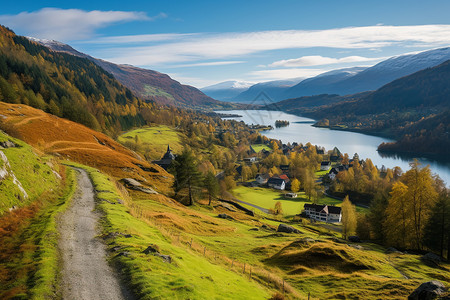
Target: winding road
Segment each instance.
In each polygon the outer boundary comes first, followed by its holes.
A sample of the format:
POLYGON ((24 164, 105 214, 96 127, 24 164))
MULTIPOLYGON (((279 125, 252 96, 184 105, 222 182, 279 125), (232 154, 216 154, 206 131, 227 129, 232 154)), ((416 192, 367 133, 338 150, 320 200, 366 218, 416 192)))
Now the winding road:
POLYGON ((106 248, 98 236, 100 232, 98 228, 99 214, 95 212, 94 191, 93 186, 85 170, 80 169, 76 169, 78 173, 78 183, 77 190, 68 209, 62 214, 59 223, 60 240, 59 244, 62 260, 62 269, 61 273, 62 281, 61 286, 63 299, 75 299, 79 300, 98 299, 128 299, 132 298, 121 285, 118 279, 108 264, 106 258, 106 248))

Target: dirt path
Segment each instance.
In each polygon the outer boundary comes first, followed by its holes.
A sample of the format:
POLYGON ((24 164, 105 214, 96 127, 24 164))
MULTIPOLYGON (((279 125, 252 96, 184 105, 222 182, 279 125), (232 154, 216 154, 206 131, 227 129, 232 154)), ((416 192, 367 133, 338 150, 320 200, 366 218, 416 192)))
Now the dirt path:
POLYGON ((94 210, 95 209, 93 186, 87 174, 84 170, 77 169, 78 173, 78 188, 70 206, 62 216, 59 222, 60 238, 60 250, 62 254, 62 293, 63 299, 127 299, 131 298, 121 286, 118 280, 111 269, 108 265, 106 259, 106 249, 103 243, 97 236, 99 232, 97 227, 99 216, 94 210))

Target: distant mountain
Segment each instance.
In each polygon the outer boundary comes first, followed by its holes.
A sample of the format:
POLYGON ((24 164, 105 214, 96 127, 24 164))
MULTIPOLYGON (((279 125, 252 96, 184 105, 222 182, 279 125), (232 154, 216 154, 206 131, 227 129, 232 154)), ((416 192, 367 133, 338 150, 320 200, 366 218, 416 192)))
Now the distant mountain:
POLYGON ((336 84, 344 80, 354 76, 363 71, 367 69, 366 67, 354 67, 352 68, 347 68, 335 70, 330 71, 311 78, 306 79, 302 81, 295 86, 291 87, 281 94, 282 99, 298 98, 297 97, 316 95, 323 94, 333 94, 337 93, 335 89, 336 84))
POLYGON ((245 91, 241 93, 232 100, 234 102, 248 103, 255 104, 267 104, 271 102, 284 99, 280 97, 285 90, 301 81, 300 77, 295 79, 283 80, 264 82, 253 85, 245 91))
POLYGON ((39 39, 28 37, 28 39, 39 43, 57 52, 64 52, 80 57, 87 58, 111 74, 120 82, 127 87, 142 99, 155 101, 159 103, 182 107, 197 108, 220 107, 227 108, 228 105, 220 102, 206 95, 196 88, 188 85, 184 85, 164 74, 156 71, 140 68, 128 65, 122 65, 116 64, 92 57, 86 54, 80 52, 68 45, 54 40, 39 39))
POLYGON ((255 83, 239 81, 226 81, 217 84, 205 87, 200 90, 207 95, 217 100, 224 101, 230 101, 241 93, 245 91, 255 83))

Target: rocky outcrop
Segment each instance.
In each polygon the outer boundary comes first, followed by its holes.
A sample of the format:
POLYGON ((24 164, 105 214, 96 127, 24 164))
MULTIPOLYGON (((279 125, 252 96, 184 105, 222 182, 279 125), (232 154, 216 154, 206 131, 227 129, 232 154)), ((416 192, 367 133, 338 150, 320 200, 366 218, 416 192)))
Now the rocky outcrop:
POLYGON ((447 291, 443 283, 440 282, 436 280, 431 281, 427 282, 421 284, 409 297, 408 295, 408 300, 430 300, 439 299, 441 295, 444 295, 447 291))
POLYGON ((278 227, 277 232, 294 233, 299 233, 301 232, 297 229, 291 226, 284 224, 280 224, 278 227))
POLYGON ((159 257, 165 261, 165 262, 170 263, 172 262, 172 259, 170 255, 165 255, 160 253, 159 251, 159 247, 155 245, 150 245, 142 252, 145 254, 151 254, 155 256, 159 257))
POLYGON ((144 187, 141 183, 136 180, 132 178, 124 178, 120 180, 126 187, 130 189, 140 191, 149 194, 157 194, 157 192, 153 190, 154 189, 148 187, 144 187))
POLYGON ((223 219, 234 220, 234 218, 226 214, 222 213, 223 214, 219 214, 218 217, 223 219))
POLYGON ((9 177, 11 177, 14 184, 15 184, 22 194, 23 198, 26 199, 28 198, 28 195, 21 183, 17 178, 14 173, 7 157, 3 152, 4 151, 0 151, 0 162, 2 162, 0 165, 0 182, 5 179, 9 177))

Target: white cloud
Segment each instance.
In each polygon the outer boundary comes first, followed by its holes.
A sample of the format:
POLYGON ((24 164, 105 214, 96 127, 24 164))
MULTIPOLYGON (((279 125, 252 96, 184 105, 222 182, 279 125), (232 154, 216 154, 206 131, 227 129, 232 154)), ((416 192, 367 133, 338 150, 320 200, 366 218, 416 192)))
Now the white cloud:
POLYGON ((450 44, 450 25, 419 25, 415 26, 380 26, 352 27, 323 30, 302 30, 268 31, 241 33, 210 33, 198 34, 183 38, 179 41, 174 40, 169 42, 136 47, 123 47, 105 52, 106 56, 111 60, 118 63, 128 63, 138 65, 153 65, 205 60, 233 58, 271 50, 322 47, 340 49, 379 49, 386 46, 427 45, 427 47, 436 47, 450 44))
POLYGON ((387 58, 386 57, 376 58, 370 58, 358 56, 350 56, 339 58, 335 58, 319 56, 303 56, 303 57, 292 59, 276 61, 268 65, 268 67, 294 67, 315 66, 348 63, 361 62, 376 61, 380 61, 387 58))
POLYGON ((188 33, 184 34, 176 33, 170 33, 166 34, 155 34, 133 35, 117 36, 105 37, 95 38, 97 39, 83 41, 77 43, 90 44, 122 44, 154 42, 171 41, 175 41, 173 40, 179 41, 188 37, 198 36, 198 33, 188 33))
POLYGON ((281 80, 283 79, 302 78, 304 79, 316 76, 327 71, 323 69, 315 69, 293 68, 288 69, 276 69, 264 70, 252 71, 248 73, 248 80, 252 80, 260 82, 260 81, 281 80))
POLYGON ((39 38, 51 39, 63 41, 91 38, 97 29, 119 22, 124 22, 140 20, 144 20, 149 21, 167 17, 163 12, 153 17, 148 17, 145 13, 141 12, 111 11, 100 11, 96 10, 88 11, 77 9, 44 8, 33 12, 22 12, 16 15, 0 15, 0 23, 12 28, 16 31, 23 32, 27 35, 39 38))
POLYGON ((203 62, 199 63, 187 64, 176 65, 168 66, 171 68, 190 67, 207 66, 214 66, 227 65, 244 63, 244 61, 214 61, 212 62, 203 62))

